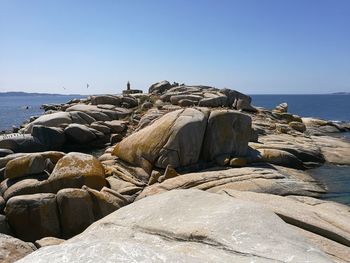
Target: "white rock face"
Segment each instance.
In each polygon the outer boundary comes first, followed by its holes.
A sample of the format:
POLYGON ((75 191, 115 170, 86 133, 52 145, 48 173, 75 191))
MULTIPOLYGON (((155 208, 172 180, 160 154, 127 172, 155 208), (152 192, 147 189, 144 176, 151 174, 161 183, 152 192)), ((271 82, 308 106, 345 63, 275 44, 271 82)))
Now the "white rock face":
POLYGON ((42 248, 19 261, 20 263, 91 262, 313 262, 317 263, 331 262, 324 253, 311 245, 291 226, 285 223, 272 212, 251 202, 233 199, 226 196, 195 190, 176 190, 143 199, 121 209, 90 226, 85 232, 59 245, 42 248))

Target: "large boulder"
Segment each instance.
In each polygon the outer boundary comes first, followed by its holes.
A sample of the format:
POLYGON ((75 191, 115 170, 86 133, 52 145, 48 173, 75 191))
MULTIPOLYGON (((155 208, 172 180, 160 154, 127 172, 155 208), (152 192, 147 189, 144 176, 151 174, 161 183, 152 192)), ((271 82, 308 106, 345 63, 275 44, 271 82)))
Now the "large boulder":
POLYGON ((67 137, 73 141, 81 144, 88 143, 96 139, 96 136, 94 132, 89 128, 84 125, 80 124, 77 124, 73 123, 75 124, 70 124, 69 126, 65 128, 64 132, 67 136, 67 137))
POLYGON ((222 155, 235 156, 243 156, 247 154, 248 147, 248 143, 250 139, 251 129, 251 119, 249 116, 233 110, 216 110, 211 112, 208 121, 203 142, 202 153, 203 159, 207 161, 214 160, 218 156, 222 155))
POLYGON ((17 236, 22 240, 34 242, 34 241, 47 236, 60 236, 60 226, 56 201, 56 194, 34 194, 30 195, 17 196, 8 200, 5 211, 9 224, 12 228, 17 236))
POLYGON ((60 222, 62 230, 62 236, 65 238, 69 238, 80 233, 88 227, 88 226, 95 221, 94 218, 92 206, 92 200, 88 192, 84 190, 80 189, 75 189, 72 188, 68 189, 64 189, 60 190, 57 194, 57 203, 60 217, 60 222))
POLYGON ((51 182, 53 188, 56 192, 60 189, 67 188, 81 188, 84 184, 94 189, 100 190, 102 187, 106 185, 105 174, 104 169, 102 165, 96 158, 91 155, 80 153, 75 152, 71 152, 58 161, 48 180, 51 182))
POLYGON ((72 123, 72 119, 70 114, 67 112, 54 112, 56 113, 46 114, 41 116, 32 122, 27 125, 25 129, 25 133, 31 133, 34 125, 41 125, 49 127, 59 127, 64 124, 68 124, 72 123))
POLYGON ((41 125, 33 125, 31 135, 34 137, 38 138, 38 139, 42 144, 46 146, 47 149, 57 150, 61 148, 65 142, 66 140, 64 132, 62 128, 52 127, 48 127, 41 125))
POLYGON ((44 172, 47 166, 47 162, 45 158, 39 154, 32 154, 34 155, 29 155, 17 158, 17 159, 12 160, 7 163, 5 171, 5 177, 11 179, 22 177, 28 175, 38 174, 44 172))
POLYGON ((32 136, 28 134, 12 134, 8 135, 0 135, 0 148, 4 149, 8 149, 16 153, 20 153, 37 152, 44 151, 48 148, 47 147, 39 141, 39 139, 32 136))
POLYGON ((0 262, 5 263, 11 263, 15 262, 20 259, 33 252, 35 249, 32 245, 28 244, 28 243, 8 235, 2 234, 0 232, 0 262))
POLYGON ((91 102, 93 105, 106 104, 117 106, 120 106, 121 104, 121 98, 116 96, 108 95, 101 95, 97 96, 94 96, 91 98, 91 102))
POLYGON ((37 174, 41 173, 47 169, 50 163, 54 164, 58 162, 58 160, 64 156, 64 153, 60 152, 50 151, 49 152, 37 153, 30 154, 18 157, 7 162, 5 172, 5 177, 12 179, 21 177, 29 175, 37 174))
POLYGON ((329 258, 321 251, 305 239, 293 228, 269 210, 250 202, 196 190, 178 190, 159 195, 149 197, 122 208, 92 225, 83 233, 59 245, 42 248, 19 261, 19 263, 34 262, 38 263, 47 262, 53 263, 62 261, 77 262, 97 261, 116 262, 121 260, 127 262, 140 262, 144 261, 161 262, 308 262, 318 263, 330 262, 329 258))
POLYGON ((208 111, 204 109, 188 109, 174 111, 167 114, 158 119, 151 125, 131 135, 116 145, 113 154, 117 156, 121 159, 134 165, 141 167, 150 174, 153 166, 164 168, 170 163, 174 168, 181 166, 186 166, 197 162, 199 157, 207 120, 208 111))
POLYGON ((158 82, 154 84, 152 84, 149 88, 149 93, 161 94, 164 93, 164 92, 172 87, 171 85, 168 81, 164 80, 165 81, 158 82))

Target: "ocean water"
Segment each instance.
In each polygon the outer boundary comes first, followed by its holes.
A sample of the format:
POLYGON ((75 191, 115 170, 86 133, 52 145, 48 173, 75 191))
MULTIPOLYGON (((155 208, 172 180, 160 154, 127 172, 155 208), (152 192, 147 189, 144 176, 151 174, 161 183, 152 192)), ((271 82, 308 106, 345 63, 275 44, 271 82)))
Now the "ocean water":
POLYGON ((288 111, 294 114, 299 115, 303 117, 315 117, 324 119, 328 120, 339 121, 345 121, 350 122, 350 95, 251 95, 252 99, 252 104, 256 106, 260 106, 269 109, 273 109, 277 105, 283 102, 288 102, 288 111))
POLYGON ((35 95, 31 96, 0 96, 0 131, 10 129, 14 125, 18 127, 20 125, 26 120, 27 120, 32 116, 37 116, 41 115, 44 111, 39 107, 43 104, 58 103, 64 103, 69 101, 75 98, 82 98, 81 96, 59 95, 35 95))

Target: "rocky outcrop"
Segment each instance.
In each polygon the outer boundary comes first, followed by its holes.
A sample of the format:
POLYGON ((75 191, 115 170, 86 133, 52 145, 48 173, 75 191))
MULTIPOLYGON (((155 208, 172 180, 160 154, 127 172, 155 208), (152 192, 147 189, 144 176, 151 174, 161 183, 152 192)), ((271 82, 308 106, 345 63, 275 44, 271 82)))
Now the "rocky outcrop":
POLYGON ((149 197, 121 209, 91 226, 83 233, 60 245, 42 248, 19 261, 20 263, 33 262, 60 262, 64 259, 73 262, 100 261, 102 257, 110 262, 122 259, 129 262, 133 261, 172 262, 274 262, 331 262, 328 257, 272 212, 253 203, 220 195, 191 190, 184 191, 172 191, 161 195, 149 197), (259 220, 255 220, 256 215, 259 215, 259 220))
POLYGON ((205 108, 197 108, 192 109, 178 110, 164 115, 149 126, 131 135, 116 145, 113 154, 117 156, 121 159, 131 164, 141 167, 150 174, 154 167, 165 168, 168 164, 175 168, 179 167, 183 167, 198 163, 201 159, 205 161, 213 161, 216 157, 224 154, 235 156, 245 155, 247 152, 247 146, 250 136, 251 122, 250 117, 241 113, 235 111, 223 110, 210 111, 205 108))
POLYGON ((316 184, 310 176, 303 172, 278 166, 265 166, 258 167, 230 168, 214 167, 208 171, 204 171, 179 175, 177 177, 168 179, 160 183, 157 182, 147 187, 138 195, 137 200, 149 196, 176 189, 184 189, 193 188, 213 192, 230 189, 245 191, 249 191, 267 193, 279 195, 296 195, 317 196, 325 190, 316 184))

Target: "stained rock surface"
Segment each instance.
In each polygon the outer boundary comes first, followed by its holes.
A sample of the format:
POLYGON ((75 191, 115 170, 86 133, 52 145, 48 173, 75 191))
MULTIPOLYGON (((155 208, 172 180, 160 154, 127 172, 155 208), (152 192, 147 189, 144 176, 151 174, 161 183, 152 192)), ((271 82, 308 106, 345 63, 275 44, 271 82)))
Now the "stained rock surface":
POLYGON ((134 203, 119 210, 92 225, 81 234, 57 246, 44 247, 17 262, 21 263, 60 262, 64 260, 71 262, 85 262, 100 261, 102 254, 104 262, 253 262, 331 262, 327 255, 315 247, 290 226, 272 212, 253 203, 221 195, 208 193, 196 190, 175 190, 160 195, 149 197, 134 203), (259 220, 254 219, 259 215, 259 220))

